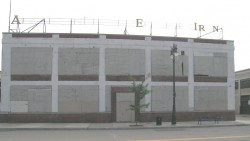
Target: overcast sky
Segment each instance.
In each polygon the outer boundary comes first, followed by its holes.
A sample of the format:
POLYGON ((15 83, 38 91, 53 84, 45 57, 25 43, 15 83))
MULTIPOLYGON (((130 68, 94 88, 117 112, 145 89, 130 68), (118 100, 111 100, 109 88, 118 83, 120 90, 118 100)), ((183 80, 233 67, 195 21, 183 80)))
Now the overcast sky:
MULTIPOLYGON (((13 20, 15 14, 20 17, 31 18, 81 18, 86 17, 98 19, 112 19, 116 20, 121 19, 141 19, 150 21, 167 22, 165 21, 180 23, 195 23, 206 25, 214 25, 223 27, 223 39, 228 40, 234 40, 235 48, 235 69, 236 71, 250 68, 250 15, 249 0, 12 0, 12 5, 11 20, 13 20)), ((1 32, 7 32, 8 30, 9 4, 10 0, 0 0, 0 28, 1 32)), ((3 38, 1 33, 0 38, 3 38)), ((2 47, 1 43, 0 47, 2 47)))

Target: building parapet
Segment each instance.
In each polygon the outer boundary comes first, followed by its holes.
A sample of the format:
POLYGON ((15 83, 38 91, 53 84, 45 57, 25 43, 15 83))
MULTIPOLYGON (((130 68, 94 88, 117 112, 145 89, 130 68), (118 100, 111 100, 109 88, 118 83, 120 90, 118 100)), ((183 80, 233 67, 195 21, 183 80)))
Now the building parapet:
POLYGON ((53 34, 54 35, 59 35, 59 38, 84 38, 95 39, 101 38, 108 39, 116 39, 135 40, 142 40, 161 41, 167 41, 186 42, 202 43, 217 44, 232 44, 230 43, 234 41, 228 40, 209 39, 191 38, 177 37, 159 36, 153 36, 135 35, 131 35, 113 34, 94 34, 68 33, 2 33, 5 35, 12 35, 10 36, 3 36, 3 38, 54 38, 53 34))

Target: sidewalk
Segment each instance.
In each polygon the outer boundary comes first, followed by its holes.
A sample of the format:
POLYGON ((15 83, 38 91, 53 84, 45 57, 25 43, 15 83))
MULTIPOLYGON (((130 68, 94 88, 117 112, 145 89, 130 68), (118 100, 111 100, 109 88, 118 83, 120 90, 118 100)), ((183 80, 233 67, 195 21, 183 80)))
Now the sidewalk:
POLYGON ((119 130, 134 129, 151 129, 172 128, 192 128, 211 127, 215 127, 236 126, 250 126, 250 115, 237 115, 236 117, 236 121, 221 121, 220 120, 218 124, 216 124, 212 121, 204 121, 200 126, 197 121, 189 122, 179 122, 174 126, 169 122, 163 122, 161 126, 156 126, 155 122, 140 123, 141 126, 132 126, 130 125, 135 125, 135 123, 0 123, 0 130, 114 130, 121 129, 119 130))

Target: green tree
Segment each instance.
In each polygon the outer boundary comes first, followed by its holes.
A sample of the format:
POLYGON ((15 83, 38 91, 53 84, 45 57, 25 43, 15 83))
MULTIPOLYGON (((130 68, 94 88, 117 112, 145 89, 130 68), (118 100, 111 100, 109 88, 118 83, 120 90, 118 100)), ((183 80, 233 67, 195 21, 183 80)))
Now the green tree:
POLYGON ((132 83, 130 87, 131 91, 135 93, 134 94, 135 103, 129 106, 129 109, 134 111, 135 113, 135 118, 136 126, 137 124, 140 120, 140 109, 145 108, 143 107, 148 107, 150 103, 141 104, 141 100, 150 92, 148 89, 148 84, 145 84, 145 81, 146 79, 139 83, 136 83, 136 80, 133 78, 131 78, 133 82, 132 83))

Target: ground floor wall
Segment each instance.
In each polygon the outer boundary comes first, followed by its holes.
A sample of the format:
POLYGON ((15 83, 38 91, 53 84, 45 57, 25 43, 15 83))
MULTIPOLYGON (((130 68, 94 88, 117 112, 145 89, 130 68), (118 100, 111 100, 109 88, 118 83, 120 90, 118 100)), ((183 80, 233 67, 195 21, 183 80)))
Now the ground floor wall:
MULTIPOLYGON (((134 104, 134 95, 128 85, 132 82, 127 82, 122 85, 116 85, 113 83, 104 87, 105 91, 100 86, 92 84, 90 85, 58 85, 56 94, 51 85, 14 85, 10 86, 10 111, 0 115, 0 122, 134 122, 134 112, 129 110, 129 105, 134 104), (57 111, 53 111, 53 105, 57 107, 57 111), (53 93, 58 95, 53 98, 53 93), (104 108, 104 112, 100 110, 104 108)), ((218 84, 208 83, 205 86, 198 83, 191 87, 186 83, 177 82, 176 91, 176 104, 177 120, 182 121, 195 121, 200 117, 215 117, 221 120, 235 120, 235 111, 229 109, 231 96, 229 95, 227 86, 223 83, 218 84)), ((156 84, 152 83, 150 88, 150 93, 140 101, 143 105, 149 103, 149 107, 141 109, 141 121, 146 122, 151 122, 155 121, 156 117, 161 117, 163 121, 171 121, 171 117, 173 101, 173 90, 170 82, 163 82, 168 85, 163 85, 163 83, 156 84)))

